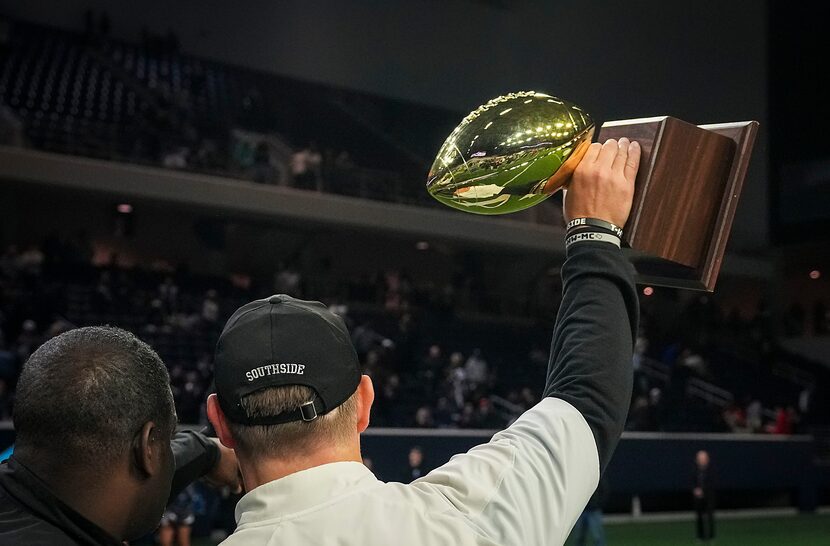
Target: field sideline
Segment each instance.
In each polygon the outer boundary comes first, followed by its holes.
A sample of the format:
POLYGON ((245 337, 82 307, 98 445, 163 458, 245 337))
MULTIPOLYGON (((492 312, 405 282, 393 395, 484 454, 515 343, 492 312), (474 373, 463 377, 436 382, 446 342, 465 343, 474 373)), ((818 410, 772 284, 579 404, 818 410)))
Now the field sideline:
MULTIPOLYGON (((757 518, 721 519, 716 522, 717 535, 715 544, 725 546, 819 546, 830 545, 830 515, 826 514, 812 515, 782 516, 761 516, 757 518)), ((609 546, 689 546, 701 544, 695 539, 695 527, 693 521, 673 521, 671 522, 637 522, 611 523, 606 525, 607 542, 609 546)), ((575 546, 577 542, 571 538, 566 545, 575 546)))

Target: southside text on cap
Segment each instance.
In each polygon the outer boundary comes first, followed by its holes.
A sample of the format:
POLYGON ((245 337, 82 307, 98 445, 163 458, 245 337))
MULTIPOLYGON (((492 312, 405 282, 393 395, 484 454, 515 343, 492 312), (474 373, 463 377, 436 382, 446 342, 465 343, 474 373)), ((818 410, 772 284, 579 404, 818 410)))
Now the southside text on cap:
POLYGON ((217 394, 221 408, 231 422, 248 425, 270 425, 302 420, 311 421, 335 408, 347 400, 357 389, 361 376, 359 362, 343 320, 318 302, 299 300, 286 295, 275 295, 266 299, 253 301, 239 308, 227 322, 218 341, 215 358, 215 378, 217 394), (277 415, 248 417, 240 404, 243 397, 264 388, 288 385, 304 385, 314 390, 315 396, 300 407, 277 415))

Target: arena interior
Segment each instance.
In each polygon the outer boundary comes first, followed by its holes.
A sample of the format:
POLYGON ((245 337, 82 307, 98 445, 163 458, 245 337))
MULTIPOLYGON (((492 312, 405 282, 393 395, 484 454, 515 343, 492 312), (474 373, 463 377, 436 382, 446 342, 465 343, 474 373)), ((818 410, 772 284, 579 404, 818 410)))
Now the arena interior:
MULTIPOLYGON (((606 474, 608 492, 600 502, 608 545, 694 545, 693 476, 696 452, 706 449, 713 463, 719 545, 830 545, 830 158, 822 123, 830 121, 826 85, 828 40, 826 9, 776 1, 618 2, 471 0, 376 2, 180 2, 108 0, 0 3, 0 450, 13 450, 15 382, 29 355, 46 340, 77 326, 110 324, 126 328, 154 347, 168 367, 181 428, 206 427, 205 398, 213 390, 213 349, 226 318, 244 302, 278 293, 322 301, 346 320, 363 369, 376 385, 372 424, 362 439, 365 461, 382 480, 407 482, 490 437, 539 401, 562 287, 559 275, 565 252, 561 194, 519 214, 480 217, 445 208, 425 191, 426 175, 441 143, 467 112, 500 93, 531 89, 567 97, 602 121, 669 114, 696 124, 758 119, 760 128, 716 288, 712 293, 639 284, 642 317, 633 360, 634 389, 625 432, 606 474)), ((233 508, 239 496, 197 482, 186 491, 194 544, 216 544, 234 528, 233 508)), ((154 532, 143 543, 177 543, 154 532)))

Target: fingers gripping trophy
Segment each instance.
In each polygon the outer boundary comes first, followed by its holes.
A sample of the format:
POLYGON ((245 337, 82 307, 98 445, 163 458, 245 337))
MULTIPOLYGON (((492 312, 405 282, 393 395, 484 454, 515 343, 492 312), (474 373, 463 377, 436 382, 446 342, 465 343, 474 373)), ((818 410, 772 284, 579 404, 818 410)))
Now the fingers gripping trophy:
POLYGON ((596 126, 590 115, 574 103, 542 93, 527 91, 497 97, 469 113, 449 136, 439 151, 428 176, 427 189, 432 196, 447 206, 470 213, 491 215, 511 213, 534 206, 564 188, 566 220, 591 216, 590 211, 579 210, 579 203, 568 203, 567 186, 580 183, 580 173, 606 162, 636 180, 630 217, 618 216, 615 226, 643 283, 713 291, 759 124, 755 120, 697 126, 669 116, 606 122, 600 127, 599 142, 591 144, 596 126))

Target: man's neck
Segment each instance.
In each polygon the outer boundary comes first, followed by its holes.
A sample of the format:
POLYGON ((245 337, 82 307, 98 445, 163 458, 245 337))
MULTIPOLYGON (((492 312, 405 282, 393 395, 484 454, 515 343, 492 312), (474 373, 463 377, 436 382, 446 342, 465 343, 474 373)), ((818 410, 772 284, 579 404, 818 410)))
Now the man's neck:
POLYGON ((106 474, 102 468, 96 471, 79 467, 68 468, 65 462, 52 464, 41 461, 30 461, 23 459, 23 463, 42 480, 56 497, 70 508, 114 538, 122 540, 130 523, 124 519, 127 512, 122 505, 129 496, 129 485, 115 476, 106 474), (119 495, 117 500, 108 495, 107 491, 118 491, 119 495))
POLYGON ((253 458, 243 453, 237 453, 244 485, 246 492, 265 484, 304 470, 336 462, 362 462, 359 445, 355 448, 329 446, 318 449, 312 453, 302 453, 291 457, 279 458, 253 458))

